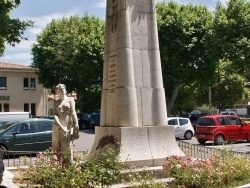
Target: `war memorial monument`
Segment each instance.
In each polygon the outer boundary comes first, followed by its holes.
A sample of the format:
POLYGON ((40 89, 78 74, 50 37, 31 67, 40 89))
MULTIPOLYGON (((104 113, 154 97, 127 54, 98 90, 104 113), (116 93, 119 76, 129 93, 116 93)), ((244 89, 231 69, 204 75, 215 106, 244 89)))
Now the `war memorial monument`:
POLYGON ((95 134, 95 139, 90 153, 94 154, 98 151, 102 151, 107 146, 115 148, 120 144, 120 153, 118 157, 121 161, 137 167, 144 166, 158 166, 163 164, 164 158, 173 155, 185 156, 178 146, 174 135, 174 131, 173 127, 167 125, 167 113, 165 95, 165 91, 163 87, 161 63, 158 38, 157 24, 154 0, 107 0, 104 59, 101 112, 101 127, 96 127, 95 134))

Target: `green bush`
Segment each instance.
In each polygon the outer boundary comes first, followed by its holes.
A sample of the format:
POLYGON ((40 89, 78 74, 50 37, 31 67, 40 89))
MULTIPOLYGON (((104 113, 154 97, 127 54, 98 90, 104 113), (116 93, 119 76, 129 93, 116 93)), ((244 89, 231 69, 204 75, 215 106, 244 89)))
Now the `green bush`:
POLYGON ((183 160, 181 157, 174 155, 166 158, 166 162, 163 167, 166 169, 167 174, 174 179, 173 183, 174 187, 189 188, 217 187, 215 188, 227 187, 227 188, 240 182, 249 182, 250 178, 250 161, 243 156, 235 156, 227 152, 223 152, 221 156, 215 155, 210 159, 197 159, 187 158, 183 160))
POLYGON ((24 178, 29 179, 31 185, 41 185, 45 188, 70 187, 82 187, 87 188, 100 186, 103 187, 107 187, 118 180, 120 175, 120 172, 123 168, 123 163, 120 163, 117 158, 117 154, 114 150, 107 148, 102 154, 101 152, 101 157, 91 156, 86 153, 74 153, 74 162, 72 163, 66 168, 63 167, 63 158, 61 153, 55 153, 48 149, 46 152, 38 154, 37 159, 34 165, 27 169, 26 177, 24 178))

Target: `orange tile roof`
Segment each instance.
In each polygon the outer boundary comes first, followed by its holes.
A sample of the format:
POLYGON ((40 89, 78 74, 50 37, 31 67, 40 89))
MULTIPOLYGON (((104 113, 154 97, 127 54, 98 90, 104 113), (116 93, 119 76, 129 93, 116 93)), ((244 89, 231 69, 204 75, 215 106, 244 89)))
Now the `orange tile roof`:
POLYGON ((10 63, 0 62, 0 69, 35 69, 33 67, 24 65, 10 63))

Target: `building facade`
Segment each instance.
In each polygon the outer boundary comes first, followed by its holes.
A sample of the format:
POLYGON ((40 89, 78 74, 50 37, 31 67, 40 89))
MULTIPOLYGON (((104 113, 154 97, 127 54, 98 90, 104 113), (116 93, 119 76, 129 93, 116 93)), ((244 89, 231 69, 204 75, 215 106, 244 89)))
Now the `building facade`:
POLYGON ((38 83, 38 78, 35 72, 36 70, 29 66, 7 63, 0 62, 0 112, 30 112, 34 116, 48 116, 48 95, 47 90, 43 86, 38 83))

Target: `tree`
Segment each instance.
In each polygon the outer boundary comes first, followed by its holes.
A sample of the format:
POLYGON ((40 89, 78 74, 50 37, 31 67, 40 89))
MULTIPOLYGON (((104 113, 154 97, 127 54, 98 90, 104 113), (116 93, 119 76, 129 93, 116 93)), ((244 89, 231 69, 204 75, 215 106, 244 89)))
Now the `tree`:
POLYGON ((243 75, 246 75, 250 79, 250 11, 249 13, 250 7, 250 2, 246 2, 245 0, 230 0, 227 7, 223 7, 218 1, 215 12, 215 17, 213 25, 214 39, 214 46, 213 44, 214 51, 214 55, 216 55, 218 59, 222 59, 226 61, 229 60, 233 63, 232 65, 237 71, 243 75))
POLYGON ((33 22, 29 21, 21 21, 18 19, 14 19, 12 18, 10 13, 12 9, 17 8, 20 3, 20 0, 1 0, 0 3, 0 25, 1 23, 0 32, 0 56, 4 56, 3 55, 5 48, 5 43, 7 43, 13 46, 17 43, 19 43, 22 39, 27 40, 27 38, 23 37, 24 30, 28 27, 33 25, 33 22))
POLYGON ((104 34, 104 22, 99 18, 85 14, 84 17, 72 16, 69 18, 63 18, 60 20, 54 20, 46 26, 46 28, 37 36, 37 43, 32 46, 33 61, 32 65, 38 70, 37 74, 40 82, 42 84, 47 88, 52 88, 59 83, 63 83, 66 85, 68 92, 76 91, 78 98, 77 107, 83 112, 96 112, 100 110, 102 76, 103 58, 104 34))
MULTIPOLYGON (((219 63, 219 70, 220 68, 218 83, 212 87, 211 86, 212 95, 213 107, 218 107, 220 102, 220 108, 223 109, 230 108, 237 102, 241 100, 244 93, 244 77, 237 73, 232 65, 232 62, 228 61, 224 61, 220 60, 219 63)), ((199 105, 208 104, 208 88, 196 88, 200 91, 197 96, 197 101, 199 105)))
POLYGON ((160 50, 161 54, 164 86, 166 90, 166 98, 168 111, 168 115, 171 113, 174 103, 178 96, 180 89, 184 86, 192 86, 196 85, 204 87, 207 87, 216 81, 214 73, 216 68, 216 62, 210 54, 211 49, 209 48, 212 22, 213 17, 206 7, 198 5, 180 5, 174 2, 166 3, 157 3, 157 14, 160 50))

